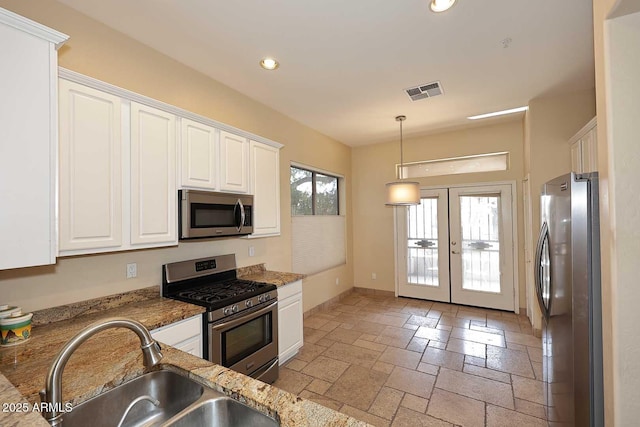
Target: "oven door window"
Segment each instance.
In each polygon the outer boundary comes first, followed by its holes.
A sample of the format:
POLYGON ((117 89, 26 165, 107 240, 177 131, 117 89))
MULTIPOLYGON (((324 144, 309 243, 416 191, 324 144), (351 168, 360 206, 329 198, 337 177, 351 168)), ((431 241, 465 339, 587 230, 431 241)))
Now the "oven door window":
POLYGON ((191 203, 191 228, 197 228, 236 227, 239 221, 239 209, 237 209, 236 205, 218 204, 191 203))
POLYGON ((222 333, 222 366, 231 366, 246 357, 252 354, 271 343, 273 341, 272 332, 272 314, 268 313, 264 315, 251 320, 225 332, 222 333))

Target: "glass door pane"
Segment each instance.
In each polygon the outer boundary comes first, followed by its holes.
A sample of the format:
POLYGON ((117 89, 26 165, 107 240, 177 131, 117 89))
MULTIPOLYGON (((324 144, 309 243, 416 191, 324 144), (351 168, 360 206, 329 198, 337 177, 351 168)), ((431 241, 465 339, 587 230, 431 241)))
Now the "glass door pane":
POLYGON ((462 253, 462 288, 485 292, 500 293, 500 237, 499 216, 500 196, 499 195, 467 196, 460 196, 459 200, 460 206, 461 231, 462 237, 460 244, 462 253))
POLYGON ((398 292, 400 296, 449 302, 450 298, 448 242, 448 193, 446 189, 434 189, 430 190, 421 190, 421 201, 420 205, 396 208, 397 230, 397 270, 398 292))
POLYGON ((514 240, 515 236, 512 215, 512 185, 489 185, 449 188, 450 238, 451 302, 461 304, 512 311, 515 307, 514 296, 514 240))
POLYGON ((438 226, 437 209, 438 199, 434 197, 421 198, 421 204, 416 206, 410 206, 407 210, 407 224, 408 228, 407 243, 408 247, 407 266, 407 277, 408 283, 419 285, 434 286, 438 286, 438 226))

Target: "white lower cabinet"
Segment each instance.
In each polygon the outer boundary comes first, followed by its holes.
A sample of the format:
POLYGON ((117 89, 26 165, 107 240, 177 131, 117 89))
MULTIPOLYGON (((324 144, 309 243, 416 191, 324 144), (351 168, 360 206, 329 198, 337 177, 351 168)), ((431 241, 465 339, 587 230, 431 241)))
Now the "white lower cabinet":
POLYGON ((196 315, 196 316, 173 323, 151 331, 152 337, 158 341, 198 357, 202 357, 203 346, 202 337, 202 315, 196 315))
POLYGON ((289 284, 278 287, 278 342, 279 364, 281 365, 296 355, 298 351, 303 345, 303 315, 302 292, 302 279, 289 284))

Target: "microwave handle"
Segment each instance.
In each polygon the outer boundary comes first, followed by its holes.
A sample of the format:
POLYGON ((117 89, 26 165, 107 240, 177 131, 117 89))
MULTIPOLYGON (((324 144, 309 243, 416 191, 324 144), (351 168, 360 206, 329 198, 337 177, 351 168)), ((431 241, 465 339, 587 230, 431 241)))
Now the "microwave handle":
POLYGON ((245 209, 243 204, 241 200, 239 198, 236 203, 236 208, 239 207, 240 209, 240 219, 239 224, 236 224, 237 231, 240 232, 242 229, 244 225, 246 217, 245 209))

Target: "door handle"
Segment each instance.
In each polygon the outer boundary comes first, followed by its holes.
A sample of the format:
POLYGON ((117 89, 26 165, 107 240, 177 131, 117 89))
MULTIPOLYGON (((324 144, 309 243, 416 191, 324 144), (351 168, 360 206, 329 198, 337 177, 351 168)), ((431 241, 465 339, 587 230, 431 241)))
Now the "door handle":
MULTIPOLYGON (((547 222, 546 221, 542 224, 535 254, 534 269, 534 278, 535 288, 540 308, 545 319, 549 319, 550 315, 550 311, 551 299, 548 304, 544 301, 543 290, 543 274, 542 257, 545 244, 545 239, 548 245, 549 231, 547 222)), ((550 272, 549 274, 549 293, 552 284, 550 272)), ((550 269, 551 265, 546 268, 550 269)))
POLYGON ((452 250, 451 253, 454 254, 460 254, 460 251, 458 251, 452 250))

